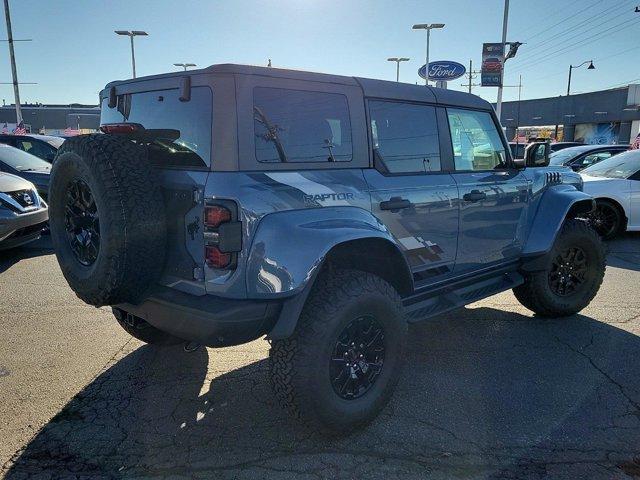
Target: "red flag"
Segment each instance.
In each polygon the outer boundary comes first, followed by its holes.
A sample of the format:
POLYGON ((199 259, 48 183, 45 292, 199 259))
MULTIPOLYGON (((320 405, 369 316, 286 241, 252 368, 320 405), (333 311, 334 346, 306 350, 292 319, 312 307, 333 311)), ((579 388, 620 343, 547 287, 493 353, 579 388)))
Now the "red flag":
POLYGON ((634 142, 631 145, 629 150, 640 149, 640 133, 639 133, 636 138, 634 142))
POLYGON ((26 129, 22 120, 16 127, 13 131, 12 133, 16 135, 23 135, 27 133, 26 129))

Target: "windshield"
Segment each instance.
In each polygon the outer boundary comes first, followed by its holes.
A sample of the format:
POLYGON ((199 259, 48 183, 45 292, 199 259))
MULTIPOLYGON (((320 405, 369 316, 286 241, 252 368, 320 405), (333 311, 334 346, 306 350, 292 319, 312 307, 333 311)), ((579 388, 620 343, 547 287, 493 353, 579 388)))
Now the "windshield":
POLYGON ((626 179, 640 170, 640 150, 627 151, 605 160, 583 170, 581 173, 596 177, 601 177, 626 179))
POLYGON ((589 147, 570 147, 551 153, 550 156, 550 165, 554 165, 556 166, 563 165, 589 149, 589 147))
POLYGON ((37 171, 50 170, 51 164, 33 155, 16 148, 4 144, 0 144, 0 161, 19 171, 37 171))

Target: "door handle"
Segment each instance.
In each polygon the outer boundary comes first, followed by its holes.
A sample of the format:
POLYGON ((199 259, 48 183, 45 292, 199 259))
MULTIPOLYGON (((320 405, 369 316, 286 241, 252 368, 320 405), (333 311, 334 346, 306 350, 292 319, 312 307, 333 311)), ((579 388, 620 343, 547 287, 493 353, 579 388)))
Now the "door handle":
POLYGON ((486 199, 486 193, 478 190, 472 190, 472 191, 463 195, 463 199, 468 202, 475 202, 486 199))
POLYGON ((389 200, 380 202, 380 210, 398 210, 402 209, 407 208, 413 205, 409 200, 398 197, 391 197, 389 200))

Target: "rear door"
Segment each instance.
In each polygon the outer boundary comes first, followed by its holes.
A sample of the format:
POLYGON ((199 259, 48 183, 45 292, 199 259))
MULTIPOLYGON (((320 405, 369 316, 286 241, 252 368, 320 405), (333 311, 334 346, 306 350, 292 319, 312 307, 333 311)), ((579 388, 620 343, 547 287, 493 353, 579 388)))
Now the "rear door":
POLYGON ((463 109, 446 108, 455 169, 453 177, 458 187, 460 206, 460 229, 455 272, 471 271, 518 258, 522 250, 526 229, 530 184, 524 174, 513 166, 511 159, 506 153, 506 145, 490 112, 463 109))
POLYGON ((450 166, 442 162, 437 109, 431 105, 381 100, 370 100, 368 104, 370 132, 375 169, 365 169, 365 178, 370 188, 373 213, 386 225, 401 246, 414 275, 417 284, 450 274, 453 270, 456 255, 458 230, 457 188, 449 172, 450 166))

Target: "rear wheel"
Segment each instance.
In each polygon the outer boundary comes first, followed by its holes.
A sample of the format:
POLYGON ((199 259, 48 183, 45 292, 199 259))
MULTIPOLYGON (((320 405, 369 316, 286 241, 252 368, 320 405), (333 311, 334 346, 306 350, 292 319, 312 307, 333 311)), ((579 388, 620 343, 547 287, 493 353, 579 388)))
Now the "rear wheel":
POLYGON ((604 247, 598 235, 586 222, 579 220, 570 220, 565 223, 550 252, 544 257, 542 269, 526 275, 524 284, 517 287, 512 291, 523 306, 544 317, 559 317, 575 314, 587 306, 597 293, 604 277, 605 267, 605 254, 604 247))
POLYGON ((295 416, 328 433, 348 433, 369 423, 387 404, 398 381, 406 340, 407 325, 403 313, 401 300, 394 288, 379 277, 368 273, 350 270, 337 270, 323 275, 318 279, 302 313, 295 333, 289 339, 273 341, 270 351, 270 380, 277 400, 295 416))

